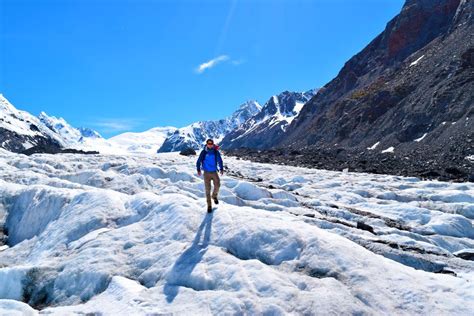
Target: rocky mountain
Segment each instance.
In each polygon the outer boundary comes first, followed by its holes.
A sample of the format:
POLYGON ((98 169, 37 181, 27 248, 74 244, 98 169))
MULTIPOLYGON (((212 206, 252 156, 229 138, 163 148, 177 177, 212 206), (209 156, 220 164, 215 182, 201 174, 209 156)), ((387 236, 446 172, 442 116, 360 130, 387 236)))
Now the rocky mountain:
MULTIPOLYGON (((265 144, 265 148, 272 147, 282 153, 296 150, 295 156, 282 157, 278 161, 292 163, 299 159, 303 165, 334 169, 347 168, 360 171, 424 176, 445 179, 474 179, 472 157, 474 153, 474 27, 474 2, 465 0, 407 0, 401 11, 371 43, 347 62, 336 77, 322 88, 304 107, 300 114, 277 140, 265 144)), ((261 153, 256 152, 255 157, 262 157, 261 153)), ((253 147, 257 143, 246 143, 253 147)))
POLYGON ((163 144, 160 148, 158 152, 167 152, 178 151, 187 148, 199 149, 203 144, 207 138, 211 138, 218 142, 219 142, 230 132, 238 128, 248 120, 260 112, 262 108, 258 102, 253 100, 251 100, 244 103, 230 116, 224 119, 213 121, 200 121, 176 130, 175 130, 173 134, 166 138, 163 144))
POLYGON ((74 128, 62 118, 50 116, 43 112, 37 117, 28 112, 19 110, 12 105, 3 95, 0 95, 0 148, 15 152, 28 154, 40 152, 52 153, 56 153, 65 151, 70 152, 83 152, 90 149, 92 143, 97 142, 101 143, 106 141, 95 131, 88 128, 74 128))
POLYGON ((293 92, 285 91, 277 95, 272 96, 264 105, 261 111, 246 121, 237 128, 229 132, 224 138, 222 142, 223 147, 229 149, 233 149, 241 147, 262 148, 273 146, 278 138, 285 133, 286 129, 292 121, 296 118, 306 102, 310 100, 319 90, 315 89, 304 92, 293 92))
POLYGON ((41 120, 27 112, 16 109, 4 96, 0 94, 0 148, 15 152, 23 152, 32 148, 39 147, 51 150, 58 150, 65 146, 63 139, 57 134, 51 130, 41 122, 41 120))
POLYGON ((75 128, 64 119, 60 117, 51 116, 42 111, 37 117, 25 111, 18 110, 4 97, 0 95, 0 147, 10 151, 29 154, 43 152, 49 153, 68 152, 85 152, 90 151, 105 154, 115 154, 119 155, 132 154, 155 154, 166 138, 170 136, 177 129, 173 127, 158 127, 139 133, 126 132, 105 140, 97 131, 85 127, 75 128))
POLYGON ((217 142, 223 139, 224 135, 237 128, 242 124, 261 110, 261 106, 255 101, 248 101, 243 104, 230 116, 224 119, 213 121, 201 121, 182 128, 170 127, 156 127, 143 132, 128 132, 117 135, 106 140, 97 132, 88 128, 76 128, 72 126, 64 119, 60 117, 51 116, 43 112, 37 117, 25 111, 18 110, 4 97, 0 94, 0 147, 14 152, 33 153, 39 152, 56 153, 67 149, 71 151, 92 151, 107 154, 154 154, 158 152, 178 151, 184 148, 199 148, 207 138, 214 138, 217 142))
POLYGON ((278 145, 287 146, 294 144, 299 147, 355 147, 366 150, 382 151, 394 147, 393 153, 416 150, 425 151, 467 151, 471 148, 474 128, 471 117, 474 113, 474 50, 473 1, 447 0, 407 0, 399 15, 388 23, 385 30, 365 48, 346 63, 336 78, 327 84, 308 104, 279 141, 278 145))
POLYGON ((156 127, 143 132, 128 132, 117 135, 108 139, 104 139, 99 133, 89 128, 77 128, 73 127, 62 118, 57 118, 53 116, 49 116, 42 111, 39 116, 40 121, 59 136, 62 140, 63 146, 69 148, 98 151, 105 154, 117 154, 121 155, 128 154, 155 154, 166 138, 178 129, 174 127, 156 127))

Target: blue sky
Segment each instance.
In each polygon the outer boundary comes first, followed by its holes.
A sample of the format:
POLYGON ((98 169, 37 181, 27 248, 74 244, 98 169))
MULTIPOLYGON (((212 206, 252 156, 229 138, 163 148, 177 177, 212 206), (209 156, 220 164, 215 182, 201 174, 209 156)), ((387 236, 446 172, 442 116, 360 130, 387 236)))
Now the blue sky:
POLYGON ((0 0, 0 91, 17 107, 38 115, 43 110, 49 114, 63 117, 73 125, 93 127, 107 137, 125 131, 142 131, 155 126, 183 126, 198 120, 217 119, 230 115, 244 100, 255 99, 263 103, 272 95, 285 90, 302 91, 322 86, 334 77, 346 61, 371 41, 399 11, 403 4, 402 0, 224 0, 203 1, 155 0, 54 0, 0 0))

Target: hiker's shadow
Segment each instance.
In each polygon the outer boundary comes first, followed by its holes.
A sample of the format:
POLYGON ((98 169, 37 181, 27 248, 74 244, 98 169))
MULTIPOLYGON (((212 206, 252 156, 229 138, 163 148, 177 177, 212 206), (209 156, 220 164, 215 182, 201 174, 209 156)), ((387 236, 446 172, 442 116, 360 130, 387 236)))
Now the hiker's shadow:
POLYGON ((176 261, 167 276, 163 291, 166 297, 167 302, 173 302, 179 291, 179 286, 186 284, 193 270, 200 261, 207 250, 210 241, 212 224, 213 217, 213 213, 207 213, 199 227, 192 244, 189 248, 184 251, 176 261), (201 244, 200 241, 204 231, 205 233, 201 244))

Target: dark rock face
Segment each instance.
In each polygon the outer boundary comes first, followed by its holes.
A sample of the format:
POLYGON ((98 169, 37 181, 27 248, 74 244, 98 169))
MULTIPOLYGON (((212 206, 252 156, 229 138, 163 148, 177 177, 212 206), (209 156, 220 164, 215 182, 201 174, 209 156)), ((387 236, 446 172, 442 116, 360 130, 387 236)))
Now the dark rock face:
MULTIPOLYGON (((0 141, 1 147, 12 152, 23 153, 23 152, 33 150, 33 148, 44 148, 50 151, 60 151, 61 147, 59 143, 55 140, 45 136, 35 135, 37 136, 22 135, 10 130, 6 129, 0 127, 0 141), (25 144, 33 144, 33 147, 29 148, 25 148, 25 144)), ((33 124, 29 127, 33 130, 38 130, 38 128, 33 124)))
POLYGON ((58 148, 57 148, 53 146, 45 145, 47 146, 35 146, 21 152, 21 153, 26 155, 30 155, 38 153, 53 154, 67 153, 76 154, 99 154, 99 152, 97 151, 87 151, 70 148, 64 148, 66 149, 58 148))
POLYGON ((465 260, 470 260, 474 261, 474 250, 470 249, 466 249, 454 253, 454 255, 465 260))
MULTIPOLYGON (((331 155, 325 168, 335 169, 332 160, 339 157, 337 148, 349 155, 343 165, 351 165, 359 161, 365 161, 370 167, 361 169, 387 172, 394 169, 396 174, 417 170, 414 174, 419 174, 424 169, 431 174, 437 173, 441 177, 460 177, 465 179, 472 177, 472 162, 465 158, 474 154, 474 26, 474 1, 458 0, 408 0, 399 15, 387 24, 387 28, 359 53, 349 60, 334 79, 321 89, 317 95, 309 100, 289 127, 274 140, 259 147, 249 142, 241 146, 259 148, 282 148, 292 150, 304 150, 311 155, 308 159, 321 152, 331 155), (398 166, 387 167, 380 165, 379 157, 385 157, 398 166), (393 153, 381 153, 393 146, 393 153), (406 165, 406 172, 399 169, 406 165)), ((327 160, 321 156, 320 162, 327 160)))
POLYGON ((188 156, 196 155, 196 151, 192 148, 186 148, 182 150, 181 150, 179 154, 181 155, 188 156))
POLYGON ((379 141, 382 149, 392 146, 413 149, 422 143, 413 144, 413 140, 421 137, 424 133, 428 133, 425 142, 436 145, 438 139, 444 135, 458 133, 473 133, 473 123, 465 120, 473 115, 474 89, 474 72, 472 66, 472 52, 474 44, 474 33, 472 19, 462 18, 472 15, 472 1, 462 2, 458 0, 411 0, 406 3, 401 13, 388 23, 386 30, 375 39, 362 51, 347 62, 337 77, 325 86, 303 109, 301 114, 288 129, 278 145, 299 146, 334 146, 353 147, 360 146, 363 150, 379 141), (452 125, 454 121, 462 124, 452 125))
POLYGON ((12 152, 21 153, 27 155, 38 153, 46 153, 50 154, 65 153, 94 154, 99 154, 95 151, 86 151, 73 149, 63 148, 61 146, 57 141, 46 136, 42 136, 38 135, 35 136, 21 135, 9 130, 0 127, 0 142, 4 145, 1 147, 12 152), (25 144, 33 144, 32 147, 25 148, 25 144))

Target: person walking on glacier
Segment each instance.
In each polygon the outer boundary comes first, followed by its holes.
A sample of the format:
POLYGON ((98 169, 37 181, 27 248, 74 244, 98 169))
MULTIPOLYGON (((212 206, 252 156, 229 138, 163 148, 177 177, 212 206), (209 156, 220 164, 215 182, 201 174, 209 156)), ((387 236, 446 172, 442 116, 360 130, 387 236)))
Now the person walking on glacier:
POLYGON ((205 190, 207 202, 207 210, 209 213, 212 212, 212 199, 216 205, 219 203, 218 196, 220 185, 220 178, 218 172, 219 170, 221 175, 223 174, 223 161, 217 145, 215 145, 213 139, 208 139, 204 148, 201 152, 198 159, 196 164, 197 172, 198 176, 201 176, 201 167, 204 172, 204 178, 205 190), (213 182, 214 188, 211 195, 211 181, 213 182))

